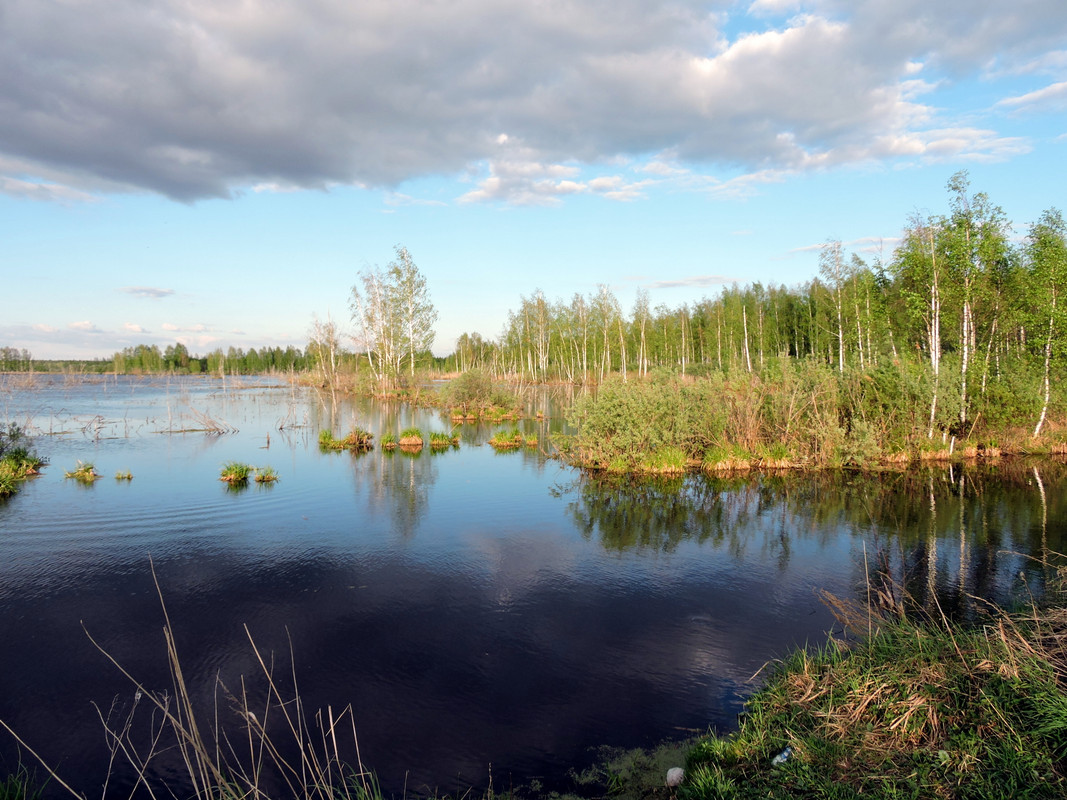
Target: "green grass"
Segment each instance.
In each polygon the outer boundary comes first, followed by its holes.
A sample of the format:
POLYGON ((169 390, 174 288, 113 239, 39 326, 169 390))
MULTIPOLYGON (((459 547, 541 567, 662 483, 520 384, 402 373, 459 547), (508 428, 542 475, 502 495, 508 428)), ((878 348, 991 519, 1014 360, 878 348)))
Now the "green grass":
POLYGON ((517 426, 514 426, 507 430, 498 432, 489 440, 489 444, 497 450, 509 450, 524 447, 536 447, 538 442, 537 437, 533 436, 527 437, 521 432, 517 426))
POLYGON ((41 800, 44 795, 43 787, 38 784, 35 776, 31 775, 27 768, 20 765, 16 772, 9 774, 5 780, 0 781, 0 800, 41 800))
POLYGON ((400 432, 399 441, 400 446, 406 448, 417 449, 422 447, 424 443, 422 430, 416 427, 409 427, 404 429, 400 432))
MULTIPOLYGON (((687 757, 685 781, 678 794, 684 800, 762 797, 863 798, 1043 798, 1067 795, 1067 608, 1052 608, 1015 616, 996 614, 980 626, 875 618, 876 632, 853 649, 832 641, 816 652, 799 651, 777 667, 768 684, 747 703, 738 732, 722 737, 710 735, 694 746, 687 757), (785 763, 771 763, 787 747, 791 749, 785 763)), ((867 618, 854 614, 861 628, 867 618)))
POLYGON ((90 462, 84 462, 78 461, 74 470, 65 472, 65 477, 74 479, 86 484, 92 484, 100 475, 95 470, 94 464, 90 462))
POLYGON ((670 446, 663 446, 648 454, 640 462, 640 472, 667 474, 680 474, 687 471, 687 458, 685 452, 679 448, 670 446))
POLYGON ((0 427, 0 498, 5 498, 15 494, 24 481, 30 477, 39 474, 40 468, 48 462, 29 450, 22 442, 26 437, 18 425, 9 424, 6 429, 0 427))
POLYGON ((431 432, 429 436, 429 442, 431 449, 446 449, 452 447, 458 447, 459 443, 459 437, 440 432, 431 432))
POLYGON ((275 470, 269 466, 257 468, 256 467, 254 480, 258 483, 272 483, 278 481, 279 477, 275 470))
POLYGON ((246 483, 253 470, 252 466, 238 462, 228 462, 222 468, 220 474, 220 480, 233 484, 246 483))
POLYGON ((390 432, 381 435, 380 442, 383 449, 388 450, 392 450, 397 447, 398 443, 396 434, 390 432))
POLYGON ((124 471, 120 471, 116 472, 115 477, 116 480, 124 480, 129 481, 133 479, 132 473, 128 470, 124 471))
POLYGON ((330 430, 321 430, 319 434, 319 445, 322 450, 342 450, 365 451, 372 449, 373 445, 373 434, 359 427, 354 427, 345 437, 340 439, 336 438, 330 430))

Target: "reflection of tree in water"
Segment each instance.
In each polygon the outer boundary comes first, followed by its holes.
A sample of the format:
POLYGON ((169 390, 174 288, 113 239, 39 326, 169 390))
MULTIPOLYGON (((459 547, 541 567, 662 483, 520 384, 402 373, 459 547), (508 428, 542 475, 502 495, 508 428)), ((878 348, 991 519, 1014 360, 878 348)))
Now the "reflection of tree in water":
POLYGON ((438 471, 437 461, 427 447, 417 453, 411 453, 398 450, 394 452, 373 451, 362 455, 353 455, 354 466, 357 480, 366 487, 368 503, 376 514, 385 508, 392 520, 393 527, 402 537, 407 538, 414 536, 426 511, 430 487, 436 482, 438 471))
POLYGON ((690 540, 718 547, 726 546, 734 555, 740 555, 748 545, 750 523, 759 515, 761 501, 758 483, 738 479, 726 491, 720 486, 723 482, 692 475, 687 477, 646 479, 586 477, 577 483, 578 499, 570 504, 569 509, 580 533, 587 538, 597 535, 602 546, 609 550, 648 549, 666 552, 673 551, 679 543, 690 540))
MULTIPOLYGON (((741 555, 755 546, 785 569, 797 541, 832 547, 842 536, 862 538, 873 578, 891 586, 899 601, 905 594, 917 605, 958 616, 973 613, 975 596, 1003 604, 1044 589, 1049 552, 1064 552, 1067 539, 1067 498, 1062 490, 1067 474, 1064 463, 1047 460, 1040 463, 1006 462, 995 467, 951 465, 885 473, 835 472, 767 474, 724 478, 695 475, 665 481, 585 477, 575 485, 578 496, 569 508, 580 532, 610 550, 647 549, 670 552, 682 541, 693 541, 741 555)), ((866 598, 865 578, 860 564, 858 596, 866 598)))

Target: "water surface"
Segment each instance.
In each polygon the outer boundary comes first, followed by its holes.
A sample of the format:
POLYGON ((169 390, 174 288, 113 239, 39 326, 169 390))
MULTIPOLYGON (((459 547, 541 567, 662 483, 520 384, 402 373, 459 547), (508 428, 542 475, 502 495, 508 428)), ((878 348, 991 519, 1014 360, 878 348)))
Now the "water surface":
MULTIPOLYGON (((97 710, 130 708, 134 687, 90 642, 90 635, 150 691, 170 688, 163 636, 163 614, 150 562, 171 619, 187 680, 197 700, 210 710, 217 683, 264 692, 250 641, 276 657, 287 687, 294 675, 307 709, 352 707, 362 756, 388 792, 458 791, 487 784, 490 766, 497 786, 539 781, 565 789, 568 769, 588 766, 598 745, 643 746, 705 730, 731 728, 760 668, 797 645, 822 642, 835 621, 817 592, 862 599, 868 567, 885 567, 918 601, 973 615, 972 595, 1004 603, 1041 589, 1043 550, 1064 551, 1064 467, 1054 462, 866 476, 856 474, 602 482, 585 477, 532 450, 498 455, 486 443, 494 428, 463 425, 461 447, 433 455, 322 453, 316 445, 320 427, 342 434, 355 423, 379 435, 414 423, 424 430, 451 430, 452 423, 433 412, 350 400, 334 403, 314 390, 270 381, 2 376, 1 417, 41 433, 36 448, 52 463, 0 509, 0 716, 67 779, 93 797, 108 771, 105 738, 97 710), (218 480, 220 466, 230 460, 275 468, 281 482, 234 492, 218 480), (80 460, 93 462, 103 477, 90 487, 62 477, 80 460), (117 470, 133 472, 129 483, 112 478, 117 470)), ((16 764, 19 748, 0 735, 0 767, 16 764)), ((542 437, 559 419, 550 405, 548 421, 521 423, 542 437)))

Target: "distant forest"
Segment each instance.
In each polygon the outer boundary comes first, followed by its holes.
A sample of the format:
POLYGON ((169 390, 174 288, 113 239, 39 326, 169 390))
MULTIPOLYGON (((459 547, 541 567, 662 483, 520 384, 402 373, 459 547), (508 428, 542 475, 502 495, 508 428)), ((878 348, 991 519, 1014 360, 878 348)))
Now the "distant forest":
POLYGON ((75 359, 34 359, 30 351, 0 346, 0 371, 70 372, 136 374, 178 373, 187 374, 213 373, 238 374, 255 374, 274 371, 306 371, 314 361, 306 352, 294 347, 251 349, 247 351, 240 348, 216 349, 205 356, 191 355, 183 344, 177 343, 161 350, 158 345, 137 344, 115 353, 110 359, 81 360, 75 359))

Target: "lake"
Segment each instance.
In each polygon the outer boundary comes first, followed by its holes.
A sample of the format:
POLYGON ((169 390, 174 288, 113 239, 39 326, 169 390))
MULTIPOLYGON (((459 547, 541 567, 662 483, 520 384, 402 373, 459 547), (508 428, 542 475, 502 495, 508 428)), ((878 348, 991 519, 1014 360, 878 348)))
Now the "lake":
MULTIPOLYGON (((818 592, 864 601, 869 570, 890 575, 922 605, 965 617, 980 613, 981 600, 1009 604, 1043 590, 1042 554, 1065 551, 1065 465, 1054 460, 866 474, 855 472, 607 481, 583 475, 542 454, 547 436, 562 420, 551 400, 531 401, 547 418, 519 423, 542 447, 498 454, 486 443, 494 431, 512 426, 459 425, 460 446, 438 453, 321 453, 316 440, 322 427, 342 435, 355 424, 378 434, 417 424, 424 432, 452 430, 453 424, 436 411, 337 398, 278 380, 0 375, 0 422, 18 423, 37 435, 34 446, 51 464, 0 507, 0 717, 77 789, 98 797, 109 767, 101 714, 118 719, 133 705, 134 687, 90 640, 90 636, 149 691, 171 690, 160 598, 166 603, 189 691, 211 717, 219 678, 232 691, 244 679, 251 695, 267 691, 250 643, 275 658, 280 682, 297 685, 306 710, 352 708, 362 759, 389 793, 457 792, 489 783, 568 788, 568 770, 589 767, 599 746, 634 747, 733 726, 763 667, 799 645, 821 643, 838 624, 818 592), (228 460, 273 467, 281 480, 236 491, 218 479, 228 460), (90 486, 63 477, 80 462, 92 462, 102 477, 90 486)), ((0 730, 0 768, 13 770, 21 754, 14 740, 0 730)), ((156 767, 164 780, 178 773, 173 751, 156 767)), ((109 795, 129 784, 129 771, 116 767, 109 795)), ((233 717, 224 697, 219 716, 233 717)))

